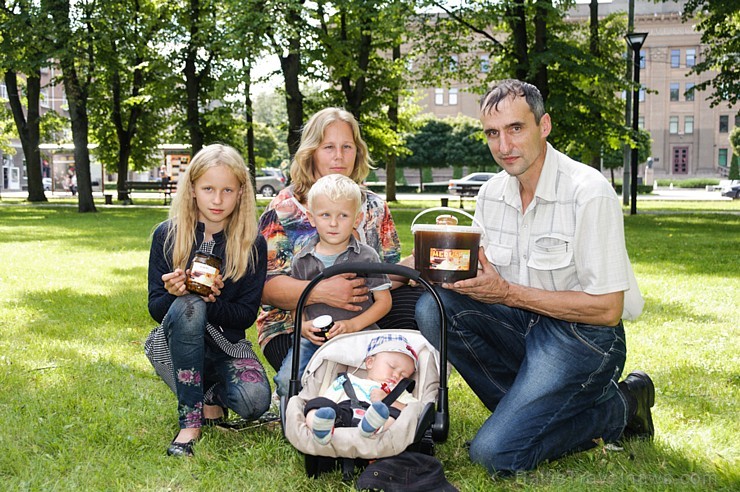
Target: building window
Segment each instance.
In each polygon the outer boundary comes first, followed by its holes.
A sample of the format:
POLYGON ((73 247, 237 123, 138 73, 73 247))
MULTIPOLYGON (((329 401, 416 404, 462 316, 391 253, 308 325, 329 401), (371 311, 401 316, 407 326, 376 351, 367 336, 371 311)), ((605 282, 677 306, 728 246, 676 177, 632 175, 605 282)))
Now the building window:
POLYGON ((644 102, 645 100, 646 95, 644 87, 639 90, 638 98, 639 102, 644 102))
POLYGON ((670 101, 678 101, 679 99, 679 90, 680 84, 678 83, 670 83, 670 101))
POLYGON ((696 50, 692 48, 690 49, 686 49, 686 66, 687 68, 694 67, 696 63, 696 50))
POLYGON ((728 157, 728 149, 724 148, 720 148, 722 149, 718 149, 718 166, 721 167, 727 167, 728 157))
POLYGON ((435 88, 435 105, 436 105, 440 106, 444 104, 444 90, 441 88, 435 88))
POLYGON ((669 121, 669 133, 672 134, 677 134, 678 132, 679 118, 678 116, 670 116, 669 121))
POLYGON ((641 129, 645 129, 645 120, 644 116, 638 116, 638 128, 641 129))
POLYGON ((680 66, 680 50, 678 49, 672 49, 671 52, 671 68, 679 68, 680 66))
POLYGON ((450 88, 448 94, 448 104, 452 106, 453 105, 457 105, 458 103, 458 89, 456 88, 450 88))
POLYGON ((646 54, 645 50, 640 50, 640 56, 639 65, 640 69, 645 69, 646 67, 646 54))
POLYGON ((728 133, 729 129, 729 119, 728 115, 720 115, 719 120, 719 132, 722 133, 728 133))
POLYGON ((687 134, 693 134, 694 122, 694 117, 692 116, 685 116, 684 121, 684 133, 687 134))
POLYGON ((694 83, 686 83, 685 86, 686 90, 685 91, 685 100, 688 101, 694 101, 695 95, 693 89, 695 85, 694 83))
POLYGON ((4 83, 0 83, 0 99, 3 99, 8 100, 8 94, 6 85, 4 83))
POLYGON ((456 72, 458 68, 458 55, 451 55, 450 58, 450 64, 449 68, 451 72, 456 72))
POLYGON ((487 55, 480 55, 479 59, 480 63, 480 72, 484 73, 488 73, 490 70, 490 63, 489 56, 487 55))

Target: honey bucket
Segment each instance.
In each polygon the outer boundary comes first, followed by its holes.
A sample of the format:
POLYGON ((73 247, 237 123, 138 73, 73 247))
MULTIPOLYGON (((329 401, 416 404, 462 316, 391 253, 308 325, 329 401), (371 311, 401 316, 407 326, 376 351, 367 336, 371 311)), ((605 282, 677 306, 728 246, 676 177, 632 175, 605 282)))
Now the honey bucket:
POLYGON ((415 269, 420 272, 422 278, 431 283, 451 283, 476 276, 478 264, 478 250, 483 229, 471 215, 464 211, 446 207, 435 207, 420 212, 412 221, 411 230, 414 237, 415 253, 415 269), (416 224, 417 219, 424 215, 436 211, 442 211, 458 213, 469 217, 474 225, 470 226, 457 225, 454 217, 450 215, 441 215, 437 217, 437 224, 416 224))

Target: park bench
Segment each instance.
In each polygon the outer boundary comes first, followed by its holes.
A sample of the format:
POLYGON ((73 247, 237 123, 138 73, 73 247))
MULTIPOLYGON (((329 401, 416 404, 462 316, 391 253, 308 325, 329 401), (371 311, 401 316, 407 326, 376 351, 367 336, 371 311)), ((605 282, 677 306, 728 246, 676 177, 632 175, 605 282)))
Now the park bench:
POLYGON ((123 203, 130 204, 134 203, 130 194, 135 191, 157 191, 163 194, 163 205, 167 205, 168 198, 171 202, 172 193, 176 190, 176 183, 169 181, 127 181, 125 186, 127 191, 128 199, 123 203))

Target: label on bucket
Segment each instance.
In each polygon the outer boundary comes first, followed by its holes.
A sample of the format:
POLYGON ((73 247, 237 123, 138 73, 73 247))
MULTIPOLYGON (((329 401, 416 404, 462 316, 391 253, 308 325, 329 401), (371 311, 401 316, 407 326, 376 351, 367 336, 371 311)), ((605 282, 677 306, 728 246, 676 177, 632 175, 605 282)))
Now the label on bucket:
POLYGON ((430 248, 429 268, 437 270, 458 271, 465 271, 469 270, 470 260, 470 249, 430 248))

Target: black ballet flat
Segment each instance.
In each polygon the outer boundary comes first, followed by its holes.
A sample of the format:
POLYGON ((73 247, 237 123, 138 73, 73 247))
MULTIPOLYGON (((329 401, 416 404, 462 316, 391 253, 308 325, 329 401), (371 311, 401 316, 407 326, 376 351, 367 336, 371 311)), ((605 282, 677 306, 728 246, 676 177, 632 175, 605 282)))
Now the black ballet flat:
POLYGON ((167 456, 184 457, 193 457, 194 455, 193 447, 196 441, 195 438, 189 441, 184 443, 179 442, 175 442, 177 435, 175 437, 168 447, 167 452, 167 456))
POLYGON ((213 427, 222 425, 226 423, 228 418, 228 408, 222 407, 224 415, 220 417, 214 419, 204 418, 203 423, 203 427, 213 427))

